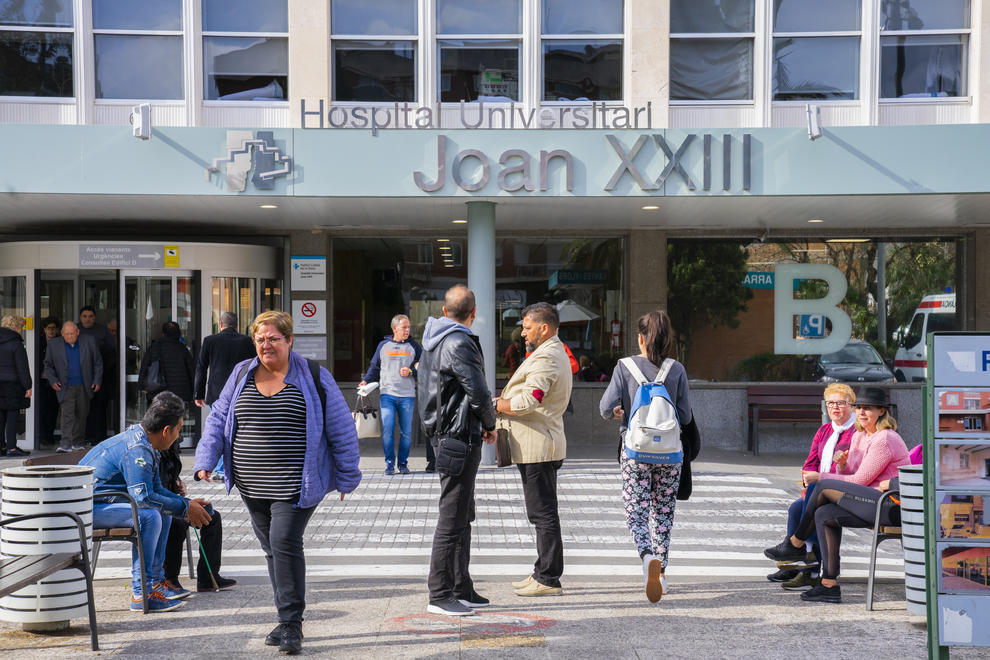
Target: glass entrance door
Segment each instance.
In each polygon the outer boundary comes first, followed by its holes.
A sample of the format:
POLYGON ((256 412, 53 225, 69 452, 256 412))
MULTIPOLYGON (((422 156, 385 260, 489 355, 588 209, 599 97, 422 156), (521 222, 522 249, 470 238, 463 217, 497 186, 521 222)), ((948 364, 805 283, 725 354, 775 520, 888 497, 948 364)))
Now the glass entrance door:
MULTIPOLYGON (((10 316, 23 320, 24 325, 20 332, 24 340, 32 377, 32 386, 31 407, 17 412, 15 431, 17 445, 22 449, 33 449, 34 424, 39 378, 35 366, 35 333, 38 326, 34 323, 33 300, 32 292, 34 281, 30 272, 0 271, 0 319, 10 316)), ((6 448, 5 427, 0 425, 0 446, 6 448)))
MULTIPOLYGON (((171 347, 165 357, 171 365, 179 366, 179 370, 169 369, 170 381, 165 383, 167 389, 191 402, 194 374, 194 370, 182 368, 186 361, 182 357, 182 350, 188 351, 191 363, 198 353, 200 343, 198 310, 199 288, 198 278, 191 273, 137 273, 124 272, 122 280, 123 318, 120 359, 124 389, 124 401, 121 423, 124 427, 140 422, 147 407, 150 393, 141 381, 142 366, 147 370, 149 350, 154 342, 161 341, 163 347, 172 340, 163 337, 164 325, 173 321, 178 324, 180 333, 179 346, 171 347)), ((181 438, 182 446, 191 446, 199 431, 199 416, 191 405, 187 410, 181 438)), ((160 359, 160 369, 163 374, 165 370, 160 359)))

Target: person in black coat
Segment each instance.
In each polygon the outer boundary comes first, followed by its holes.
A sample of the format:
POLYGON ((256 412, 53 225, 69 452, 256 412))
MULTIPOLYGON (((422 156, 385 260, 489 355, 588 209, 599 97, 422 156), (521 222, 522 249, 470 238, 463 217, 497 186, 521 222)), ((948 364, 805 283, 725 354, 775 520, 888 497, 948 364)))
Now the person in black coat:
MULTIPOLYGON (((41 382, 37 392, 36 404, 39 408, 39 446, 50 446, 55 444, 54 433, 58 416, 58 402, 56 394, 47 380, 42 376, 41 382)), ((61 323, 54 317, 48 317, 42 320, 41 328, 43 332, 39 336, 37 346, 40 358, 39 362, 43 364, 47 353, 48 341, 59 337, 61 323)))
POLYGON ((143 357, 139 375, 139 389, 146 394, 149 406, 153 396, 164 390, 172 392, 188 403, 194 401, 193 383, 194 369, 193 360, 189 350, 181 341, 181 329, 177 323, 170 321, 163 324, 161 337, 153 342, 143 357), (147 381, 149 366, 158 360, 160 383, 156 386, 150 385, 147 381))
POLYGON ((0 456, 25 456, 31 453, 16 447, 17 429, 20 410, 28 407, 32 389, 32 384, 26 351, 20 333, 23 326, 23 318, 13 315, 4 315, 0 321, 0 427, 5 435, 5 442, 0 443, 0 456))
POLYGON ((236 314, 225 311, 220 317, 221 331, 204 339, 196 364, 195 381, 195 402, 197 406, 212 405, 218 398, 235 365, 244 360, 254 358, 256 351, 251 338, 238 332, 237 327, 238 320, 236 314))

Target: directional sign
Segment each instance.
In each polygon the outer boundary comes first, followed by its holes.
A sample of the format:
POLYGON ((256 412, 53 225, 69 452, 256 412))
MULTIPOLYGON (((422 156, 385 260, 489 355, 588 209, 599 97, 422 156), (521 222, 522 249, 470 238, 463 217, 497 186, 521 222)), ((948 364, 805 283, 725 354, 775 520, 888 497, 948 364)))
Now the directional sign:
POLYGON ((145 245, 103 243, 99 244, 79 244, 79 268, 162 268, 164 264, 164 248, 160 245, 145 245))
POLYGON ((295 334, 307 334, 326 335, 326 300, 293 300, 292 305, 292 312, 295 334))

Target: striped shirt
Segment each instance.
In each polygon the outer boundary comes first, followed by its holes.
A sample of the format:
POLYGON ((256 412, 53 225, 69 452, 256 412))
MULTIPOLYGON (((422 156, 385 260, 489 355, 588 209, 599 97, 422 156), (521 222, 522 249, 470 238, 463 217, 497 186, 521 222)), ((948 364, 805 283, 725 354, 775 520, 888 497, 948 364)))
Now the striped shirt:
POLYGON ((259 393, 252 375, 247 381, 234 406, 236 429, 232 449, 233 482, 244 497, 285 501, 295 501, 300 496, 306 444, 306 403, 302 392, 296 386, 286 383, 283 389, 269 398, 259 393))

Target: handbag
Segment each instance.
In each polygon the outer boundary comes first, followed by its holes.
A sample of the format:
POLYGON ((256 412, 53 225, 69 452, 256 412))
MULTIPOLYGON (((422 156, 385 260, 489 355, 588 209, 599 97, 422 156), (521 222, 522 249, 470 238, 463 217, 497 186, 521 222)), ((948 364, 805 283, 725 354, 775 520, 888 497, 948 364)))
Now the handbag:
POLYGON ((456 477, 462 473, 471 450, 471 444, 454 435, 440 435, 437 440, 435 468, 437 472, 442 475, 456 477))
POLYGON ((366 397, 358 395, 352 414, 354 420, 357 433, 359 439, 370 438, 381 438, 382 428, 379 409, 373 406, 366 397))
POLYGON ((145 389, 150 392, 155 390, 162 389, 166 386, 161 372, 160 361, 156 359, 149 364, 145 379, 145 389))
POLYGON ((512 465, 512 460, 508 429, 502 428, 496 429, 496 465, 500 468, 512 465))

